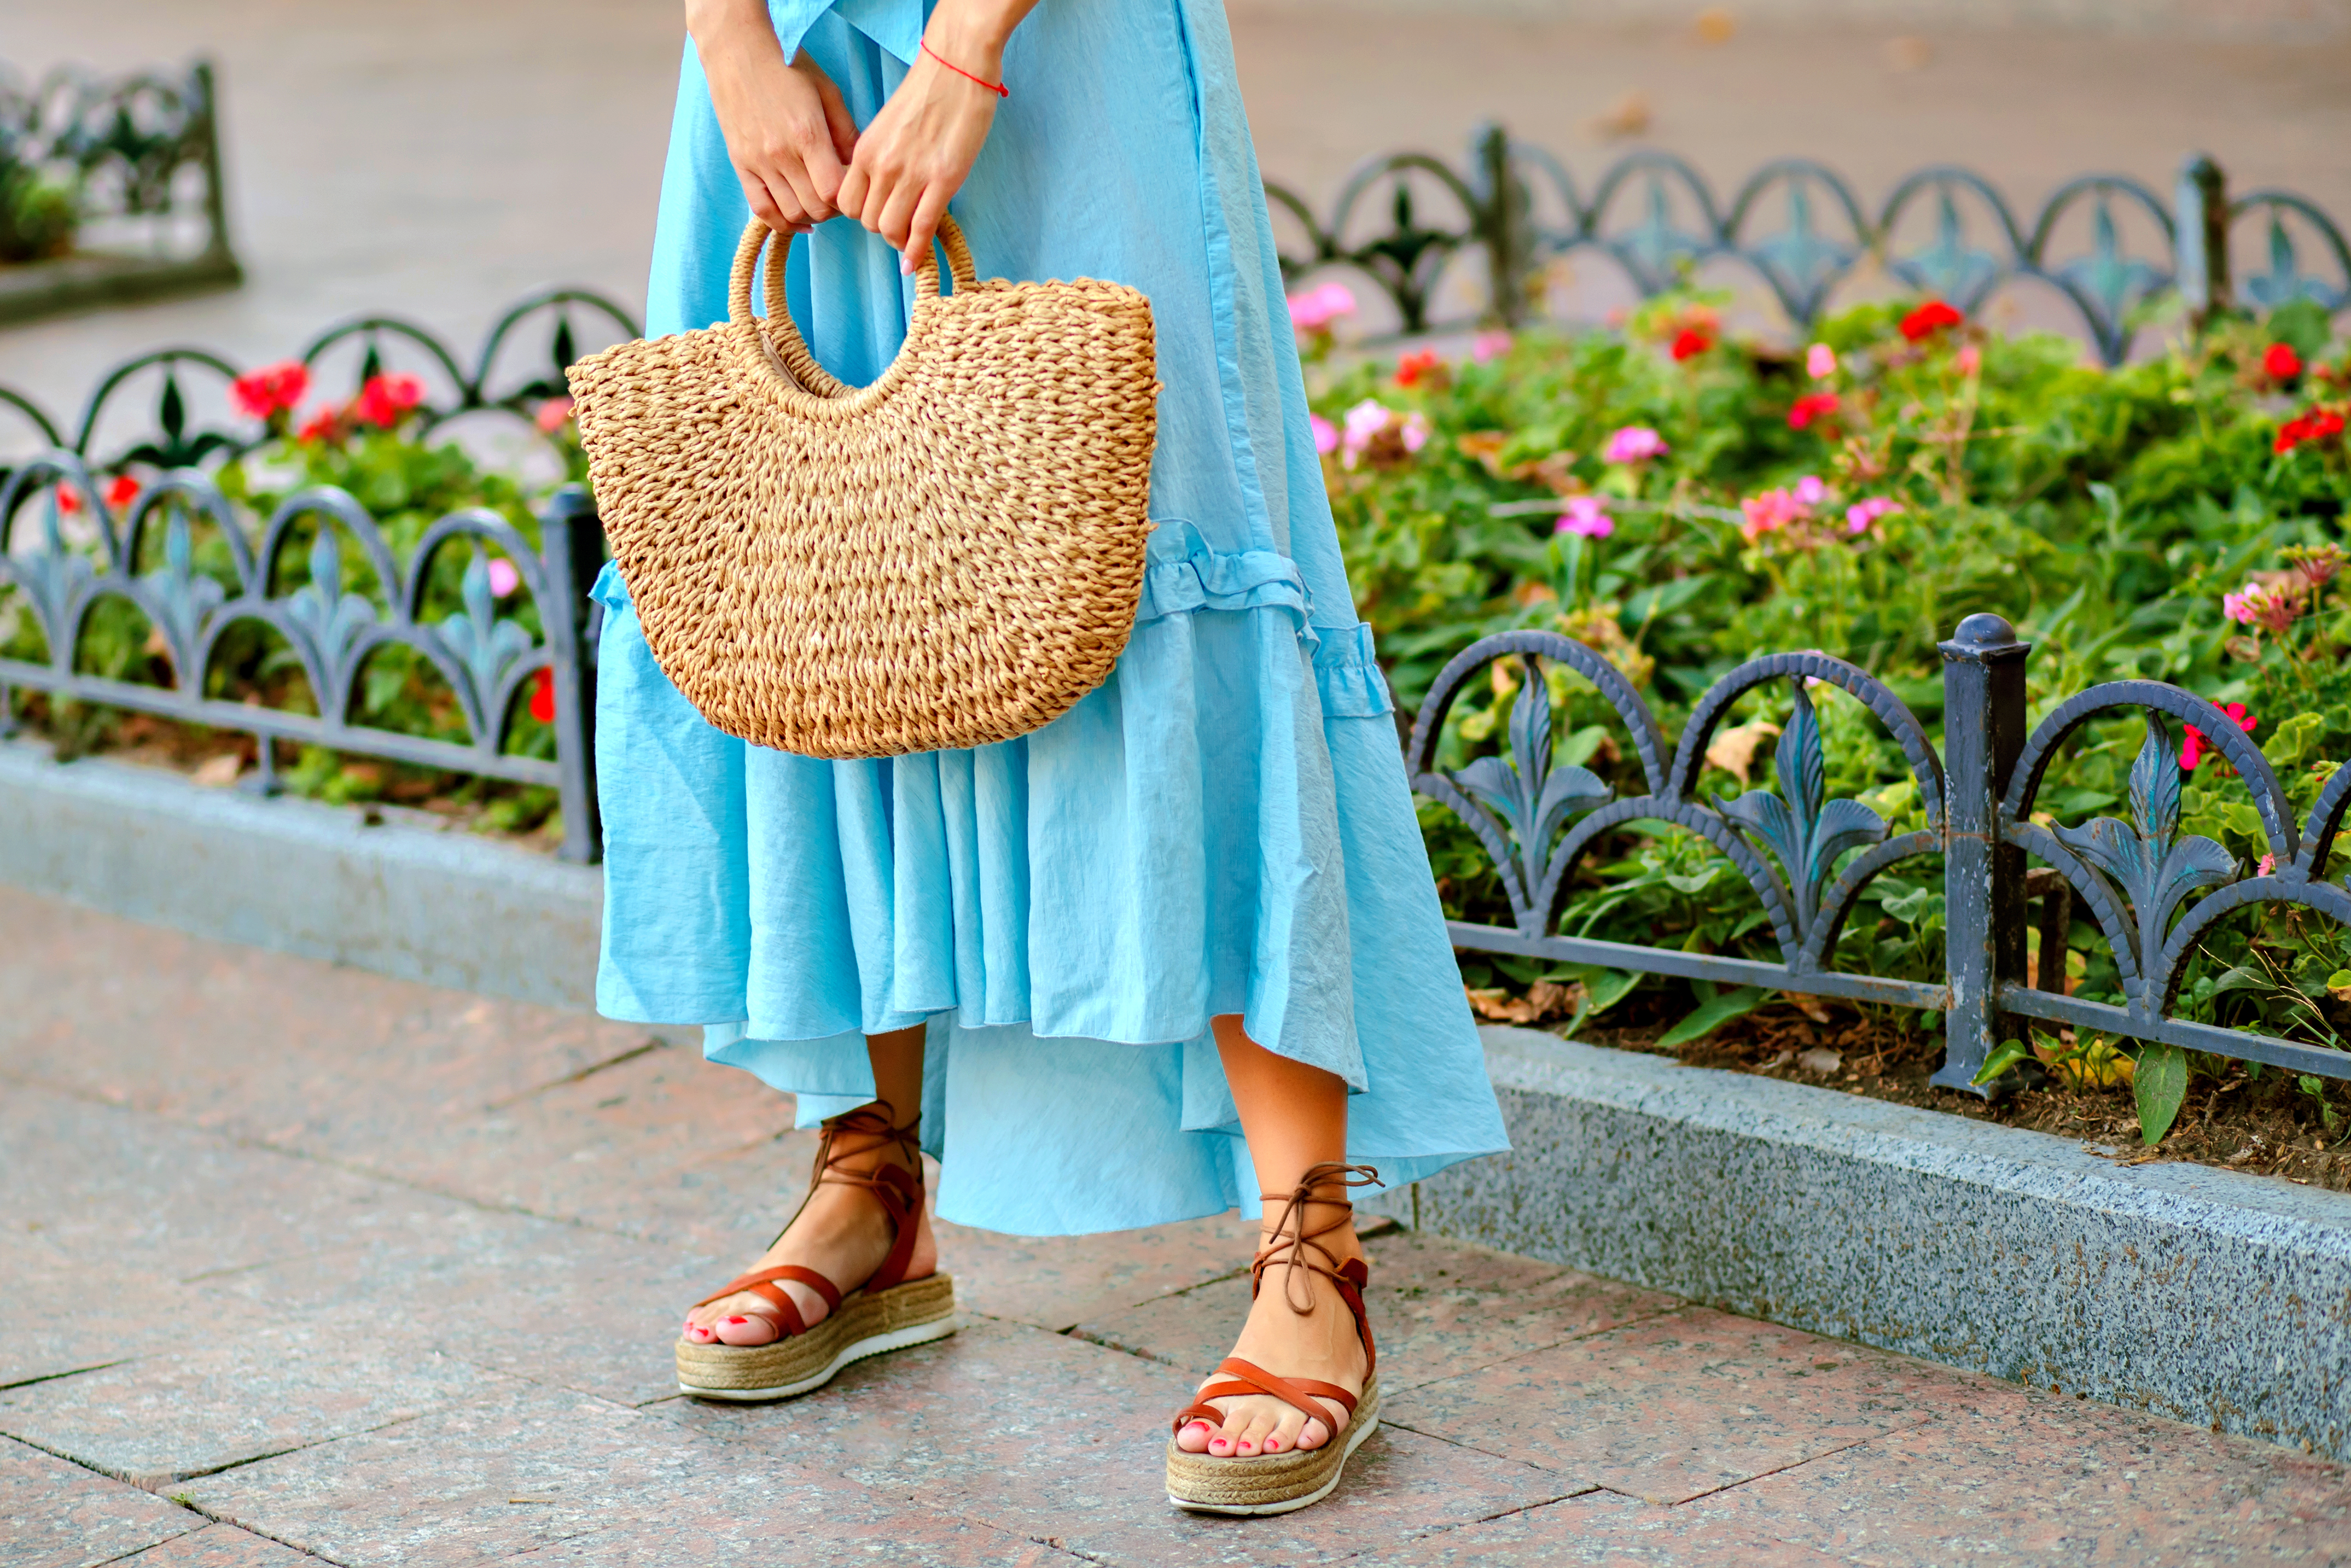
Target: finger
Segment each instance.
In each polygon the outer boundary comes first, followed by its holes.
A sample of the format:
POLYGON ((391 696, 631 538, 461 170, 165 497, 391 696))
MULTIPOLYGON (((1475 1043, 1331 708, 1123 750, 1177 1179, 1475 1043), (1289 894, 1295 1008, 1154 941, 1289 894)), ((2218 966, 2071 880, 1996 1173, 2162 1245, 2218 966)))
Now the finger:
POLYGON ((770 226, 779 232, 795 234, 807 231, 816 221, 807 210, 799 193, 776 171, 765 175, 764 192, 777 218, 769 221, 770 226))
POLYGON ((864 206, 871 194, 871 172, 862 161, 853 157, 845 172, 834 202, 836 210, 843 215, 862 223, 864 206))
POLYGON ((946 210, 950 193, 944 182, 934 182, 925 188, 913 213, 904 253, 911 264, 918 266, 925 256, 931 255, 940 219, 946 210))
POLYGON ((870 226, 893 247, 907 255, 911 262, 914 254, 909 247, 909 235, 914 214, 925 192, 925 184, 909 178, 893 188, 888 194, 878 223, 870 226))
POLYGON ((830 78, 820 74, 817 78, 817 87, 833 151, 840 164, 846 166, 852 157, 858 136, 857 127, 838 88, 830 78))
POLYGON ((761 177, 747 171, 737 171, 752 215, 773 231, 784 232, 790 227, 790 224, 761 177))
POLYGON ((820 222, 833 215, 834 210, 831 200, 821 193, 796 149, 777 159, 776 167, 768 176, 772 190, 780 180, 791 192, 803 221, 809 223, 820 222))

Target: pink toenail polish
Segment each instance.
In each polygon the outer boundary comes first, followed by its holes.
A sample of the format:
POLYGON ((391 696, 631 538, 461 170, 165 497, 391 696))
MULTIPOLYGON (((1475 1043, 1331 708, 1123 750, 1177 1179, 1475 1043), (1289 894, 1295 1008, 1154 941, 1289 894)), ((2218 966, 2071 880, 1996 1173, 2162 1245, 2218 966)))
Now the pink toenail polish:
POLYGON ((743 1324, 748 1322, 747 1316, 731 1316, 726 1321, 730 1326, 743 1324))

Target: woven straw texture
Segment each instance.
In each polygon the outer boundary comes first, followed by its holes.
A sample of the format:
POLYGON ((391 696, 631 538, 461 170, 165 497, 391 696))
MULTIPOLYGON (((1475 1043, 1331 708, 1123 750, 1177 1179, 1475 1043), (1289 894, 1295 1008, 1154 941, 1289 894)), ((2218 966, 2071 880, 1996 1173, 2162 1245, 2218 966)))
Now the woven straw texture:
POLYGON ((1143 584, 1157 393, 1151 308, 1140 291, 1110 283, 977 281, 961 232, 947 219, 939 231, 956 287, 942 297, 935 255, 924 259, 904 348, 878 382, 847 387, 817 364, 784 306, 784 245, 767 269, 768 316, 752 316, 752 282, 769 232, 755 219, 737 249, 726 324, 604 350, 568 371, 599 511, 654 657, 675 686, 716 728, 755 744, 813 757, 844 759, 980 746, 1019 736, 1051 721, 1106 678, 1131 633, 1143 584))

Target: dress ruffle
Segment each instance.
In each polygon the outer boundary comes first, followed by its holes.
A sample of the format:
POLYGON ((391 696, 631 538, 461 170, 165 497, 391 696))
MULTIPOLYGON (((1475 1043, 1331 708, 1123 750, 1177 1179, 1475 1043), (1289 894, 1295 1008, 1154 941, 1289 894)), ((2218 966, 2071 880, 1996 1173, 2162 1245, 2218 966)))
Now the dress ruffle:
POLYGON ((1505 1145, 1410 809, 1387 698, 1365 635, 1306 627, 1301 598, 1264 551, 1219 556, 1173 528, 1154 582, 1196 584, 1196 609, 1153 607, 1108 683, 1046 728, 998 747, 835 763, 755 748, 710 728, 653 662, 616 568, 600 577, 598 773, 607 785, 607 905, 598 1007, 612 1017, 707 1025, 706 1052, 799 1096, 804 1124, 871 1098, 864 1035, 929 1023, 925 1145, 944 1162, 939 1212, 956 1221, 1037 1235, 1113 1228, 1223 1211, 1255 1191, 1208 1020, 1231 1012, 1266 1047, 1341 1075, 1352 1087, 1350 1155, 1405 1181, 1505 1145))

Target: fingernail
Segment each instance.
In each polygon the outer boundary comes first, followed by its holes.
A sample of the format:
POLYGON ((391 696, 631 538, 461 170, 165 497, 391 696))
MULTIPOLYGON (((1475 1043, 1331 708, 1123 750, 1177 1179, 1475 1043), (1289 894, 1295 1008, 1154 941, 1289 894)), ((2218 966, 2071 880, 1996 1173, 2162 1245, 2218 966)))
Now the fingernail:
POLYGON ((901 267, 902 276, 911 275, 914 268, 914 260, 910 251, 901 254, 901 267))

